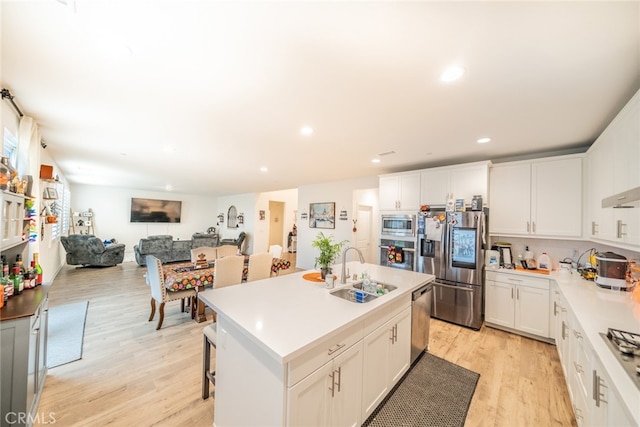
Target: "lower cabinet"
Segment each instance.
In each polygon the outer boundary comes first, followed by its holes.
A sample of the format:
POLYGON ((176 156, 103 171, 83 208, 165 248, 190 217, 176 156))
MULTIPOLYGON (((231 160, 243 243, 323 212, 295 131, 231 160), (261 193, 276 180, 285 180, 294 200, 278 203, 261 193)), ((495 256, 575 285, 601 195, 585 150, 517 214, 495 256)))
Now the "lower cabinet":
POLYGON ((614 426, 619 427, 636 425, 621 402, 614 386, 604 370, 598 357, 588 341, 581 326, 572 313, 567 302, 558 287, 554 283, 553 290, 553 327, 555 331, 556 346, 562 366, 574 413, 578 426, 614 426))
POLYGON ((295 426, 310 425, 357 426, 361 424, 360 415, 362 375, 362 340, 289 389, 288 398, 290 406, 289 425, 295 426))
POLYGON ((362 389, 362 421, 366 420, 409 368, 410 362, 411 334, 411 308, 407 308, 398 314, 364 338, 363 378, 362 389))
MULTIPOLYGON (((46 354, 48 319, 48 300, 46 295, 32 316, 2 321, 0 325, 0 353, 1 415, 0 426, 31 426, 36 418, 37 409, 46 374, 46 354)), ((12 297, 17 300, 12 302, 17 303, 19 297, 12 297)), ((28 292, 43 291, 39 289, 28 292)))
POLYGON ((549 280, 533 278, 527 276, 491 271, 487 271, 485 285, 485 322, 490 326, 511 330, 546 339, 550 338, 549 329, 549 280))

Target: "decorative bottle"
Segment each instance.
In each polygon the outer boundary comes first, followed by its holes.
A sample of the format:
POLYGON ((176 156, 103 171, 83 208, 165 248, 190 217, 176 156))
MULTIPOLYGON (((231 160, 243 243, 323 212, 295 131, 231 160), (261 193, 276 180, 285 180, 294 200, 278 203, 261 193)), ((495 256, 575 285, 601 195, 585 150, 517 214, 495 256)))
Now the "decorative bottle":
POLYGON ((35 268, 34 266, 36 277, 36 286, 42 285, 43 277, 43 271, 39 263, 39 254, 34 252, 33 256, 35 264, 35 268))
POLYGON ((14 291, 14 295, 20 295, 22 292, 24 288, 23 276, 20 272, 20 268, 17 264, 13 264, 13 271, 11 276, 10 277, 13 283, 14 291))

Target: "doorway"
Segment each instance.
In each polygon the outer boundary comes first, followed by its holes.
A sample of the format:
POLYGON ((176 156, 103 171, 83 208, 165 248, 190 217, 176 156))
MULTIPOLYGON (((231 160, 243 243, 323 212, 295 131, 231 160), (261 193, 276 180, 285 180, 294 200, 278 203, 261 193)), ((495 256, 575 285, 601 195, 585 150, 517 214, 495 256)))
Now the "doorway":
POLYGON ((285 248, 287 247, 283 244, 284 226, 284 202, 274 201, 269 201, 269 239, 267 247, 271 245, 279 245, 285 248))
POLYGON ((361 251, 367 263, 377 264, 377 257, 374 256, 372 249, 372 244, 371 240, 372 232, 373 207, 371 206, 358 204, 356 216, 357 221, 354 225, 356 229, 355 238, 356 247, 361 251))

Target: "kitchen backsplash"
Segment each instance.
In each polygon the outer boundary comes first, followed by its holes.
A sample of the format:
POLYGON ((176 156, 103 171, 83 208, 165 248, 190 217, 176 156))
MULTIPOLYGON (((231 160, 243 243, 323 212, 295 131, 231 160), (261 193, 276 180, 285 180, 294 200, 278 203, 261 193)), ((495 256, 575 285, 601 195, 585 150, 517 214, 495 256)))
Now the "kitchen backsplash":
MULTIPOLYGON (((579 256, 590 249, 595 248, 597 252, 603 252, 610 251, 624 256, 630 259, 640 260, 640 253, 609 246, 602 244, 585 241, 541 239, 492 236, 490 240, 492 244, 497 241, 507 242, 511 243, 513 256, 517 261, 519 253, 524 255, 525 247, 529 245, 529 250, 533 251, 536 258, 545 251, 550 258, 554 270, 558 270, 558 262, 565 258, 569 258, 576 262, 579 256)), ((581 265, 587 262, 588 254, 585 254, 580 261, 581 265)))

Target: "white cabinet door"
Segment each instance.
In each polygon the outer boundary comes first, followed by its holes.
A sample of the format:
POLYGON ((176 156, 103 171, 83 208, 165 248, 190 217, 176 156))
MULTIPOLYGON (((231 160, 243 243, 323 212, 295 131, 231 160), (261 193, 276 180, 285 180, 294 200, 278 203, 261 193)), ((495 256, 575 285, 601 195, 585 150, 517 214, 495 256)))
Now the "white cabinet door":
POLYGON ((487 279, 485 282, 485 322, 510 328, 514 328, 515 311, 514 298, 515 286, 510 284, 487 279))
POLYGON ((523 286, 516 286, 516 296, 515 321, 514 325, 515 329, 525 332, 543 337, 549 337, 549 291, 544 289, 534 288, 523 286))
POLYGON ((289 389, 288 394, 288 417, 287 421, 289 426, 323 426, 330 425, 331 394, 330 389, 332 385, 333 362, 330 361, 289 389))
POLYGON ((402 377, 406 373, 410 366, 411 338, 411 308, 408 308, 392 319, 392 323, 395 328, 395 335, 394 340, 390 341, 389 374, 389 386, 392 388, 402 377))
POLYGON ((408 369, 410 364, 411 338, 411 306, 407 308, 379 327, 364 338, 363 364, 362 401, 362 421, 366 420, 408 369))
POLYGON ((632 417, 627 411, 612 383, 598 359, 595 357, 592 369, 592 376, 594 383, 589 402, 591 409, 591 425, 598 426, 614 426, 616 427, 637 426, 632 417))
POLYGON ((379 178, 379 196, 380 210, 397 210, 398 206, 399 180, 399 176, 386 176, 379 178))
POLYGON ((331 406, 331 423, 328 425, 340 427, 343 426, 355 427, 360 425, 363 420, 361 420, 362 388, 362 369, 363 343, 360 341, 349 349, 334 359, 333 366, 333 388, 328 393, 333 395, 331 406))
POLYGON ((489 193, 490 201, 489 230, 490 234, 521 235, 530 233, 531 179, 530 163, 518 163, 514 164, 494 165, 490 173, 490 189, 489 193))
POLYGON ((418 172, 405 174, 388 176, 381 176, 379 179, 379 196, 380 210, 391 210, 418 211, 420 204, 420 174, 418 172))
POLYGON ((417 212, 420 207, 420 173, 411 173, 413 174, 400 175, 400 180, 399 209, 405 211, 412 211, 417 212))
POLYGON ((640 95, 636 94, 617 116, 612 124, 614 136, 613 140, 614 160, 614 168, 612 172, 614 176, 614 194, 629 190, 640 186, 640 95))
POLYGON ((550 236, 581 237, 582 233, 582 158, 577 157, 573 158, 564 158, 532 163, 531 218, 531 233, 540 236, 550 236))
POLYGON ((614 228, 614 209, 608 208, 602 208, 602 199, 610 196, 614 194, 613 174, 610 172, 614 169, 613 155, 607 151, 607 141, 611 135, 610 130, 605 130, 602 134, 589 150, 587 154, 587 199, 588 221, 585 235, 592 239, 610 241, 615 239, 614 228))
POLYGON ((425 170, 421 172, 421 195, 420 199, 421 203, 431 206, 445 205, 447 196, 450 191, 450 171, 445 169, 437 169, 433 170, 425 170))
POLYGON ((362 341, 360 341, 347 350, 312 373, 288 390, 288 426, 358 426, 361 422, 360 418, 362 377, 362 341))
POLYGON ((488 204, 488 164, 481 164, 472 166, 455 168, 451 169, 450 185, 451 191, 455 198, 461 198, 465 200, 465 205, 470 205, 474 195, 480 195, 483 199, 483 204, 488 204))
POLYGON ((390 390, 387 371, 389 369, 390 357, 388 349, 393 336, 393 331, 390 320, 365 337, 363 341, 364 346, 363 359, 362 413, 362 419, 365 420, 375 409, 390 390))

